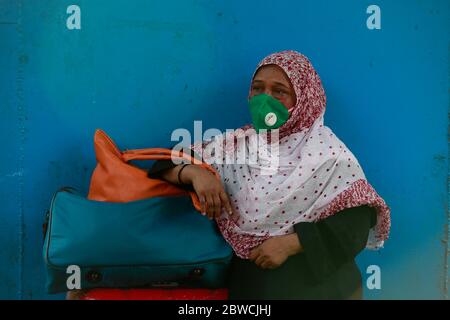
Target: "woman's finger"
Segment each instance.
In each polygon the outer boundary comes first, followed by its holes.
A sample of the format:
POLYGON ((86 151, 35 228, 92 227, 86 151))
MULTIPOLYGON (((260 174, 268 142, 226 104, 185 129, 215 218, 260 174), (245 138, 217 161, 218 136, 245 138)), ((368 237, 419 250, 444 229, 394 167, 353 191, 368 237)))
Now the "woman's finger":
POLYGON ((220 196, 221 200, 223 206, 230 216, 233 215, 233 212, 231 204, 228 196, 225 191, 221 191, 223 192, 220 192, 220 196))
POLYGON ((206 196, 207 206, 207 215, 209 219, 212 219, 214 215, 214 203, 213 196, 211 194, 207 194, 206 196))
POLYGON ((220 216, 222 206, 221 202, 220 193, 219 194, 215 194, 213 197, 214 201, 214 216, 215 218, 219 218, 220 216))
POLYGON ((202 215, 206 215, 206 202, 205 197, 202 193, 201 195, 198 195, 199 201, 200 199, 201 213, 202 215))
POLYGON ((254 248, 250 253, 249 258, 250 261, 254 261, 258 256, 259 254, 259 250, 258 248, 254 248))
POLYGON ((261 266, 262 263, 265 262, 266 259, 265 256, 261 255, 259 255, 256 260, 255 263, 257 266, 261 266))

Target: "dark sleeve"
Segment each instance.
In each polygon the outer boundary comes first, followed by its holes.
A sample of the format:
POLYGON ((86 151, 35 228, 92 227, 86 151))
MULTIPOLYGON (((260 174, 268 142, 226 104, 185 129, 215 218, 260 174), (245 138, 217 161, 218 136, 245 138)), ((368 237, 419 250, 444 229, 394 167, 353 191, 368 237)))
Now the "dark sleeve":
POLYGON ((294 227, 303 248, 303 253, 315 279, 318 281, 327 277, 337 270, 342 265, 354 259, 365 247, 367 242, 369 231, 376 223, 376 210, 366 205, 357 207, 346 209, 318 222, 302 222, 295 225, 294 227))
POLYGON ((155 179, 159 179, 161 175, 164 171, 175 167, 176 165, 170 160, 156 160, 148 171, 147 176, 150 178, 155 179))
MULTIPOLYGON (((147 177, 155 179, 159 179, 161 175, 164 171, 175 167, 176 165, 170 160, 156 160, 150 168, 147 173, 147 177)), ((197 158, 197 159, 201 159, 201 157, 196 153, 192 150, 191 151, 191 156, 197 158)))

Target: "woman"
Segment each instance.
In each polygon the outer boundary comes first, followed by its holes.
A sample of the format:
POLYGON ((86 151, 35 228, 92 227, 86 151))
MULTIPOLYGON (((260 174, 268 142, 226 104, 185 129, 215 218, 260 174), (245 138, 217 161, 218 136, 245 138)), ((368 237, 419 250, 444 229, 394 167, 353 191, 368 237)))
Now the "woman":
POLYGON ((149 177, 164 179, 172 183, 186 185, 195 190, 203 206, 203 214, 215 219, 224 237, 233 248, 235 253, 230 267, 229 278, 230 299, 362 299, 362 282, 360 273, 354 259, 365 247, 379 249, 388 237, 390 225, 390 211, 385 203, 367 181, 358 161, 347 147, 323 123, 326 99, 320 78, 308 59, 296 51, 283 51, 268 56, 259 63, 253 77, 249 95, 249 100, 253 123, 232 134, 222 135, 191 147, 193 151, 216 169, 221 177, 221 182, 203 168, 194 164, 175 165, 170 161, 157 161, 149 171, 149 177), (266 150, 277 143, 277 169, 267 175, 267 158, 262 157, 250 162, 250 156, 261 146, 266 150), (218 151, 224 151, 223 160, 228 160, 225 164, 210 161, 218 151), (244 163, 231 163, 243 150, 245 157, 244 163), (260 129, 269 129, 270 133, 277 133, 279 141, 275 134, 263 139, 260 129), (209 147, 216 152, 202 152, 209 147))

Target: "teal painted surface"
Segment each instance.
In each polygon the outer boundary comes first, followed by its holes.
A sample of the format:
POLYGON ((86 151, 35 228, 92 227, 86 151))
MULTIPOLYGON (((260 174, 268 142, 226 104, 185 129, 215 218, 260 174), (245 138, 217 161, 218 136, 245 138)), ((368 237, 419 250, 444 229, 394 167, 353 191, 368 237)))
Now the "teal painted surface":
POLYGON ((0 1, 0 139, 3 151, 0 164, 0 299, 57 299, 63 297, 45 295, 45 276, 41 252, 42 241, 41 223, 52 194, 60 186, 69 185, 86 192, 95 163, 92 141, 95 128, 103 128, 123 149, 170 145, 170 134, 175 127, 193 130, 193 120, 203 120, 203 128, 236 128, 250 121, 246 100, 250 78, 258 61, 271 52, 287 49, 299 50, 310 58, 323 80, 328 100, 325 121, 359 158, 369 180, 392 208, 392 237, 381 252, 364 252, 357 258, 365 279, 367 265, 380 265, 382 273, 382 290, 364 290, 367 299, 444 298, 448 273, 445 241, 448 237, 447 188, 448 148, 447 144, 449 9, 448 1, 316 1, 142 1, 41 1, 39 5, 24 1, 0 1), (368 30, 366 9, 371 3, 381 7, 382 30, 368 30), (67 6, 75 4, 81 8, 81 30, 67 30, 67 6))

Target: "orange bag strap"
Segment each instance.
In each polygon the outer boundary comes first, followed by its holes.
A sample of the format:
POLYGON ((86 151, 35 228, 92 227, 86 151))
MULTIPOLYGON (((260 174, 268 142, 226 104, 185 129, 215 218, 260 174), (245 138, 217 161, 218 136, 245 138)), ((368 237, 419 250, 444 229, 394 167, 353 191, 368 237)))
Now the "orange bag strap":
MULTIPOLYGON (((133 160, 186 160, 194 164, 197 164, 199 160, 184 152, 161 148, 148 148, 144 149, 139 149, 127 150, 122 152, 122 156, 123 160, 127 162, 133 160)), ((219 174, 208 164, 202 161, 198 164, 213 173, 216 177, 220 179, 219 174)))

